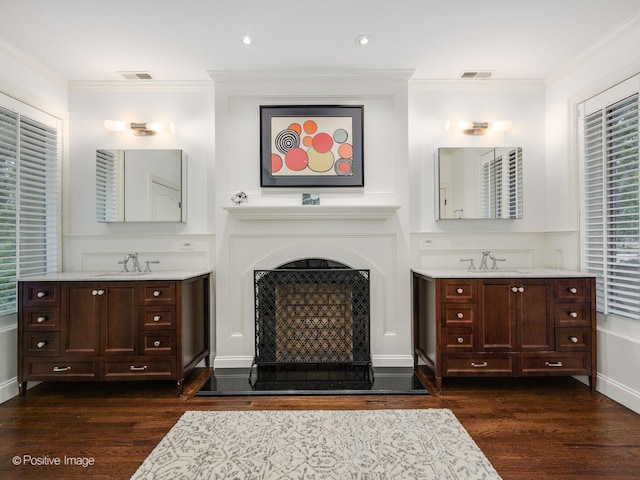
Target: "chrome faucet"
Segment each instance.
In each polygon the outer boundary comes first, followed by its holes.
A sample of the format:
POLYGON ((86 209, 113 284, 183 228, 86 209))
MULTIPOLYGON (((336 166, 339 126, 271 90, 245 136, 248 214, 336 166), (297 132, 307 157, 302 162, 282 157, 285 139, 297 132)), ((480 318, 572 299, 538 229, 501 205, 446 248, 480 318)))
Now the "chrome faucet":
POLYGON ((141 273, 142 271, 140 267, 137 253, 130 253, 125 256, 123 260, 117 262, 123 266, 122 273, 129 273, 127 266, 129 259, 132 259, 133 264, 132 271, 136 273, 141 273))
POLYGON ((487 265, 487 259, 493 257, 491 252, 489 251, 483 251, 482 254, 482 258, 479 265, 478 270, 489 270, 488 266, 487 265))

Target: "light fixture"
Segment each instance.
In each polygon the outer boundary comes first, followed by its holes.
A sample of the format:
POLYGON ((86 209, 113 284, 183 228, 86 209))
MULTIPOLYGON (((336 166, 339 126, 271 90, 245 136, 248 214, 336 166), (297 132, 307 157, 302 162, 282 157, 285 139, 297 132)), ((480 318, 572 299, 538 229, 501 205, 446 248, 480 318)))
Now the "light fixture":
POLYGON ((148 123, 128 122, 113 120, 104 120, 104 126, 107 131, 114 132, 123 132, 129 130, 136 136, 152 136, 159 132, 174 133, 176 128, 172 122, 152 122, 148 123))
POLYGON ((371 35, 367 34, 363 34, 356 37, 356 43, 363 46, 369 44, 372 40, 372 39, 371 35))
POLYGON ((445 127, 446 131, 460 131, 465 134, 470 135, 484 135, 490 131, 499 132, 508 132, 512 126, 510 121, 481 122, 459 121, 447 121, 445 127))

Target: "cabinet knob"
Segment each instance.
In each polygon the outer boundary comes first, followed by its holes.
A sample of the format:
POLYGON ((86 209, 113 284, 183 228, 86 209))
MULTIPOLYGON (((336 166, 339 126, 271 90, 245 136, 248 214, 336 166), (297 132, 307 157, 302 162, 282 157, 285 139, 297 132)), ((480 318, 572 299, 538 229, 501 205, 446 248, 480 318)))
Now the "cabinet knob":
POLYGON ((576 294, 578 290, 576 289, 578 288, 572 287, 567 290, 572 294, 576 294))
POLYGON ((513 286, 512 288, 511 286, 511 291, 515 293, 517 293, 518 289, 517 287, 513 286))
POLYGON ((38 349, 44 348, 47 344, 47 342, 45 341, 38 341, 36 345, 38 349))
POLYGON ((156 297, 160 296, 161 294, 161 292, 157 290, 156 289, 153 293, 153 296, 156 297))
POLYGON ((46 317, 44 316, 39 316, 38 318, 37 316, 36 322, 38 323, 42 323, 46 321, 46 317))
POLYGON ((96 290, 92 290, 92 292, 91 292, 93 296, 97 296, 98 295, 98 291, 96 290))
POLYGON ((458 312, 456 316, 458 316, 456 317, 460 319, 464 318, 464 314, 462 312, 458 312))
POLYGON ((47 296, 47 292, 43 291, 39 291, 39 293, 38 291, 36 295, 37 297, 38 298, 43 298, 47 296))
POLYGON ((155 322, 159 322, 161 318, 161 316, 160 315, 156 315, 153 317, 153 321, 155 322))
POLYGON ((71 370, 73 368, 70 366, 66 366, 62 367, 54 366, 52 370, 52 372, 57 373, 62 372, 66 372, 71 370))
POLYGON ((525 291, 524 287, 520 286, 518 289, 518 292, 523 293, 525 291))
POLYGON ((457 340, 458 343, 460 344, 464 343, 464 338, 462 337, 458 337, 457 340))
POLYGON ((103 290, 98 290, 97 294, 98 293, 99 296, 100 294, 100 296, 104 294, 106 292, 103 290))
POLYGON ((159 347, 161 345, 161 341, 157 340, 156 341, 155 340, 153 344, 154 346, 155 347, 159 347))
POLYGON ((576 312, 569 312, 569 316, 573 318, 577 318, 578 317, 578 313, 576 312))
POLYGON ((570 336, 569 339, 573 344, 578 343, 578 338, 575 336, 570 336))

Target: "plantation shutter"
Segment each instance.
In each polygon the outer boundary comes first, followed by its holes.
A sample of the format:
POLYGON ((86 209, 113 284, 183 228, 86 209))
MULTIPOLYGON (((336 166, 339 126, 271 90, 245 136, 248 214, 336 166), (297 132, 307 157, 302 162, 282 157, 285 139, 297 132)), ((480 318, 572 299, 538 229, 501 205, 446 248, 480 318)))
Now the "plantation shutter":
POLYGON ((509 176, 508 182, 509 188, 509 219, 522 218, 523 214, 522 195, 523 184, 522 165, 522 148, 517 148, 510 151, 508 160, 509 176))
POLYGON ((106 150, 97 150, 96 173, 96 207, 97 221, 102 222, 116 221, 116 202, 117 194, 116 190, 117 186, 116 177, 116 158, 113 152, 106 150))
POLYGON ((16 289, 15 284, 17 265, 17 200, 16 196, 17 186, 17 166, 18 136, 18 115, 14 112, 0 107, 0 315, 16 312, 16 289))
POLYGON ((583 264, 588 271, 597 275, 597 298, 598 310, 604 313, 638 319, 640 312, 640 202, 638 134, 638 95, 636 87, 636 93, 594 109, 589 107, 599 103, 591 100, 585 108, 582 131, 583 197, 584 214, 583 223, 583 264))

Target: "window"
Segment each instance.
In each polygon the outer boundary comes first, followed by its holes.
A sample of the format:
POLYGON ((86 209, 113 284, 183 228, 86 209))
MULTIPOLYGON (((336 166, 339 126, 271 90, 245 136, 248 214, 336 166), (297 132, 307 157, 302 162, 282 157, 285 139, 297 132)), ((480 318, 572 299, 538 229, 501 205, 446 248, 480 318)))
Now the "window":
POLYGON ((15 108, 16 100, 0 96, 0 102, 10 104, 11 109, 0 105, 0 316, 15 313, 17 305, 16 278, 21 275, 39 274, 58 270, 59 204, 59 172, 58 121, 25 105, 15 108), (31 111, 38 120, 22 114, 21 111, 31 111))
POLYGON ((586 270, 597 275, 597 296, 598 310, 604 313, 636 319, 640 318, 640 206, 638 116, 639 98, 638 77, 634 77, 591 99, 580 106, 583 206, 582 227, 583 265, 586 270))

